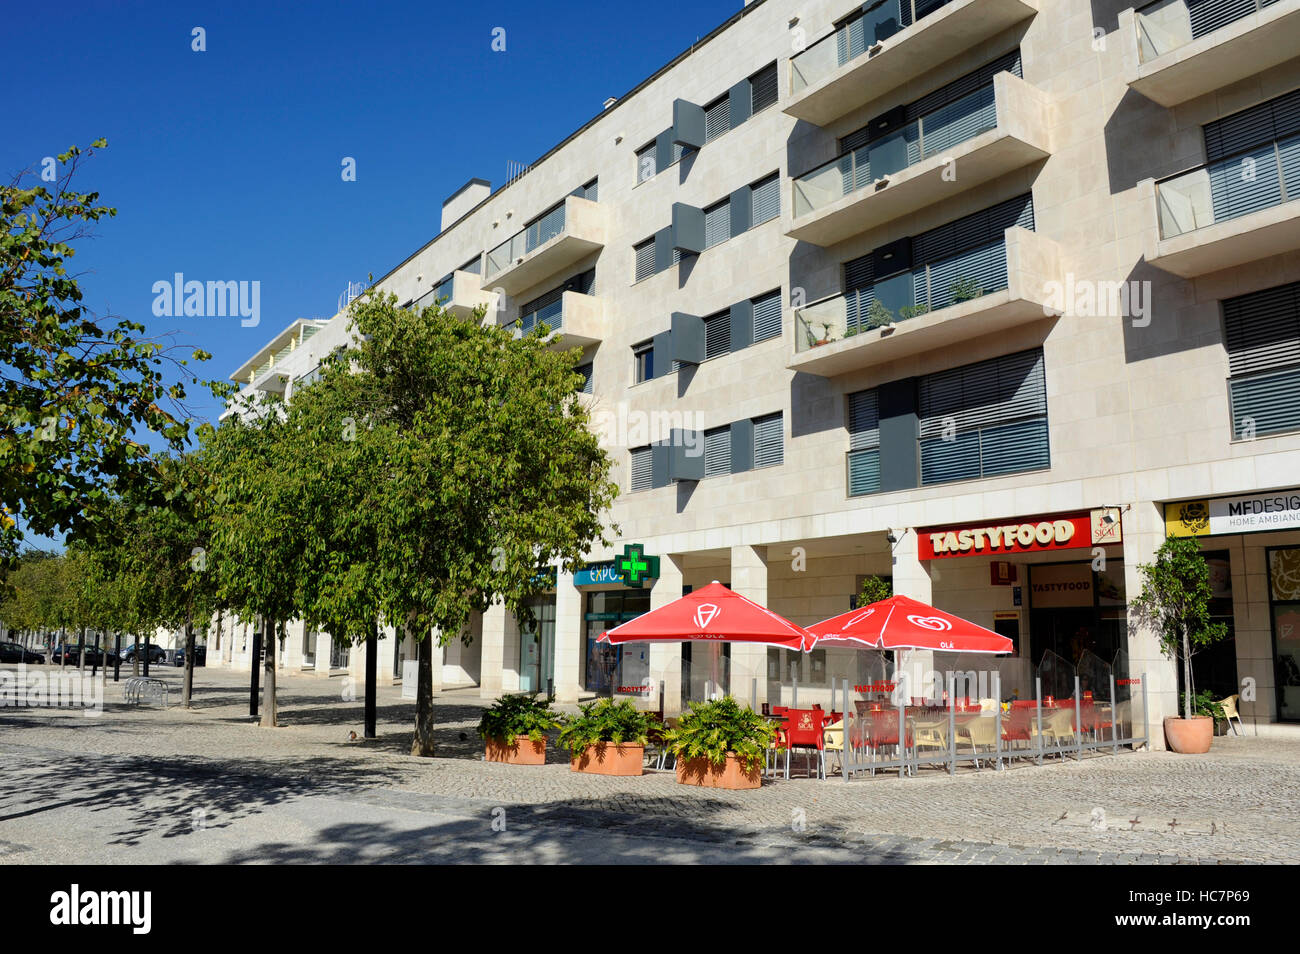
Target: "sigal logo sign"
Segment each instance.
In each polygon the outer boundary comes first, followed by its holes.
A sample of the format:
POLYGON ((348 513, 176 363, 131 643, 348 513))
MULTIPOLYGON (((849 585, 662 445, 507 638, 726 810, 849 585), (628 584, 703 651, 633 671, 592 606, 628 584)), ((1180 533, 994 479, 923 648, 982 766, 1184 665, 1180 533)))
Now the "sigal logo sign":
POLYGON ((720 608, 716 604, 706 603, 700 603, 695 610, 694 620, 696 625, 701 632, 705 631, 720 612, 720 608))

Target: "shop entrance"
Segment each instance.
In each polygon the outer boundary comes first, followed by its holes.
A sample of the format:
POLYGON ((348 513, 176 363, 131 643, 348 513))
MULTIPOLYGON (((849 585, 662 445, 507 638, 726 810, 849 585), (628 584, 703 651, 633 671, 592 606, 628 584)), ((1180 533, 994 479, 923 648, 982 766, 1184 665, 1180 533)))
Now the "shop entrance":
POLYGON ((1037 670, 1048 653, 1075 666, 1088 653, 1112 665, 1127 648, 1126 602, 1123 563, 1117 559, 1109 559, 1097 570, 1091 562, 1036 564, 1029 566, 1031 663, 1037 670))
POLYGON ((643 644, 629 644, 626 648, 597 641, 601 634, 619 624, 635 618, 648 611, 650 607, 650 595, 649 590, 624 589, 592 592, 587 594, 584 621, 586 636, 583 683, 586 690, 602 695, 611 695, 617 688, 641 684, 648 674, 648 655, 643 644))
POLYGON ((1277 693, 1278 720, 1292 722, 1300 721, 1300 547, 1281 547, 1267 549, 1270 587, 1269 601, 1273 640, 1277 693))
POLYGON ((536 693, 549 690, 554 684, 555 628, 556 615, 554 597, 534 601, 531 606, 535 621, 530 627, 520 629, 520 691, 526 693, 536 693))

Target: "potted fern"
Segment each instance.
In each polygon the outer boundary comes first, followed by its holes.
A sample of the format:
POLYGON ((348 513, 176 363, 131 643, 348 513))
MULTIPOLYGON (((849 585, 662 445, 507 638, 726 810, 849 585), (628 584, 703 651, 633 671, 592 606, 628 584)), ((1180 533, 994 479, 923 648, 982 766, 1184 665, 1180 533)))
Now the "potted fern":
POLYGON ((729 695, 719 700, 694 705, 666 735, 667 748, 676 756, 677 781, 682 784, 738 790, 758 788, 761 784, 761 769, 765 753, 775 734, 773 725, 759 714, 740 705, 729 695))
POLYGON ((570 752, 571 770, 591 774, 623 776, 638 776, 643 774, 644 750, 653 722, 650 713, 639 711, 630 700, 615 701, 604 697, 596 702, 581 706, 579 715, 568 717, 564 722, 559 738, 559 744, 570 752))
POLYGON ((505 695, 484 712, 478 728, 479 735, 485 740, 485 761, 511 764, 544 765, 547 741, 546 732, 560 727, 559 715, 551 709, 549 701, 538 701, 526 694, 505 695))

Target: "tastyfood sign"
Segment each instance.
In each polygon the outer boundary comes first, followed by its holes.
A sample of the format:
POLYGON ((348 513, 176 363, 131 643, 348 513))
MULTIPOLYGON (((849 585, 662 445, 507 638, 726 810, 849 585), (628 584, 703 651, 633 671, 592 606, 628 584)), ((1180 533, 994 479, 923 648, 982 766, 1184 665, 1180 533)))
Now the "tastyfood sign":
POLYGON ((919 557, 923 560, 996 554, 1011 554, 1088 547, 1093 545, 1092 520, 1089 512, 1017 519, 1001 523, 984 523, 945 527, 922 528, 918 531, 919 557))

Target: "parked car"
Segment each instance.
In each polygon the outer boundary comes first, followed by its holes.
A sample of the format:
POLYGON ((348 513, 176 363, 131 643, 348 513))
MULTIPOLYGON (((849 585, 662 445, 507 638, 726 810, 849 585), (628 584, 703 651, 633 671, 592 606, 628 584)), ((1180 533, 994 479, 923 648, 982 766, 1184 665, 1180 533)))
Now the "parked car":
MULTIPOLYGON (((206 666, 206 646, 201 644, 196 644, 195 648, 194 667, 206 666)), ((182 667, 185 665, 185 651, 183 646, 175 651, 174 660, 176 667, 182 667)))
MULTIPOLYGON (((78 665, 81 660, 81 644, 58 644, 51 655, 51 660, 54 664, 71 666, 78 665)), ((103 666, 112 665, 117 657, 111 649, 99 649, 92 645, 86 645, 84 660, 86 666, 103 666)))
MULTIPOLYGON (((121 657, 124 664, 133 662, 138 653, 143 660, 145 644, 132 644, 123 648, 121 657)), ((148 658, 151 664, 162 662, 166 656, 166 651, 151 642, 148 646, 148 658)))
POLYGON ((24 663, 43 664, 45 660, 44 656, 29 650, 19 644, 11 642, 0 642, 0 662, 9 663, 24 663))

